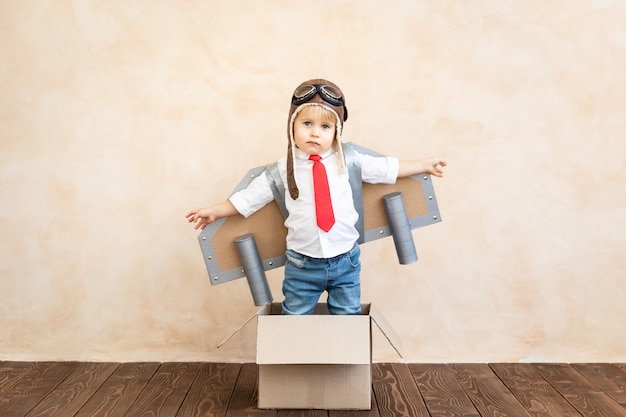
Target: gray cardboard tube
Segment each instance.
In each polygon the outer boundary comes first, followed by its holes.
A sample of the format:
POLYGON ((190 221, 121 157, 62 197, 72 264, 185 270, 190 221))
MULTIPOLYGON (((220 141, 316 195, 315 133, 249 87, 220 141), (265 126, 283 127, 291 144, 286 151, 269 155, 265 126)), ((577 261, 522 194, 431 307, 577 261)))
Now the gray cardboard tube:
POLYGON ((418 259, 408 218, 402 195, 399 191, 383 196, 383 201, 385 208, 399 261, 400 264, 408 264, 416 262, 418 259))
POLYGON ((266 275, 260 258, 253 234, 245 234, 234 239, 237 248, 255 305, 260 306, 271 303, 273 300, 266 275))

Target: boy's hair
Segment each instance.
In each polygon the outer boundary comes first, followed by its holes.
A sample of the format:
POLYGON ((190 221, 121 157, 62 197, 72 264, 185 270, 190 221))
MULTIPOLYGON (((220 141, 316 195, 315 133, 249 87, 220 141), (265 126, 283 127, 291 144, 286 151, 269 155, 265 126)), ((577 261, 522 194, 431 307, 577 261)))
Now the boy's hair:
MULTIPOLYGON (((307 106, 302 108, 296 117, 296 119, 301 116, 305 117, 310 116, 322 117, 323 122, 327 123, 331 123, 336 126, 336 116, 334 112, 323 106, 319 106, 307 106)), ((335 136, 335 140, 337 139, 335 136)))

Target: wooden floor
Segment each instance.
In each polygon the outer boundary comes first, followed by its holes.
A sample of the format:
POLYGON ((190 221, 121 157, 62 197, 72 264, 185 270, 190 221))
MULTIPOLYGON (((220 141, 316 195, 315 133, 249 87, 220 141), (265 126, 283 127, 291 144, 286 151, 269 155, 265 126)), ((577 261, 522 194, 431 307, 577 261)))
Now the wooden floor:
POLYGON ((64 362, 0 362, 0 416, 5 417, 123 417, 159 416, 170 417, 213 416, 428 416, 464 417, 495 416, 524 417, 529 416, 626 416, 626 364, 373 364, 373 406, 371 411, 279 410, 260 410, 256 408, 257 364, 191 363, 86 363, 64 362))

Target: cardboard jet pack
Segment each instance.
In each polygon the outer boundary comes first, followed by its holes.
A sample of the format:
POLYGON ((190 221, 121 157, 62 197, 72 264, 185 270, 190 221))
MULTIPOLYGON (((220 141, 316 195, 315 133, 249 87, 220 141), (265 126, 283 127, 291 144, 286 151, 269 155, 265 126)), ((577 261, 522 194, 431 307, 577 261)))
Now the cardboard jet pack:
MULTIPOLYGON (((284 266, 285 260, 286 240, 287 230, 284 226, 284 219, 277 204, 273 201, 246 219, 241 216, 234 216, 222 218, 208 225, 198 236, 198 240, 211 284, 218 285, 247 276, 242 262, 242 258, 235 243, 238 238, 247 235, 253 235, 258 253, 261 272, 284 266)), ((404 238, 412 241, 411 230, 441 222, 441 218, 430 174, 421 174, 403 178, 398 178, 395 184, 362 184, 363 222, 364 232, 362 244, 368 242, 392 236, 396 239, 392 229, 388 212, 383 201, 384 197, 393 194, 401 194, 404 204, 408 233, 404 238)), ((245 188, 266 169, 265 165, 250 170, 236 187, 233 193, 245 188)), ((364 154, 375 156, 383 155, 353 143, 353 148, 364 154)))
POLYGON ((281 303, 271 303, 262 308, 219 345, 224 344, 242 328, 255 319, 257 323, 257 337, 256 360, 259 367, 258 392, 258 409, 343 409, 366 410, 371 408, 372 376, 372 327, 377 327, 400 356, 400 340, 384 318, 371 304, 362 304, 362 315, 352 316, 329 315, 326 303, 318 304, 312 316, 281 316, 281 303))

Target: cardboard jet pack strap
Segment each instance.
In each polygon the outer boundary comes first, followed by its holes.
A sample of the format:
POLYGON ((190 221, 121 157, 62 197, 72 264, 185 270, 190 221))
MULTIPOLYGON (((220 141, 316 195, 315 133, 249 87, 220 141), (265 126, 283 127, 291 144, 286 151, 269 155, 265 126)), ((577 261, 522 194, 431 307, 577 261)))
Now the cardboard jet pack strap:
MULTIPOLYGON (((235 242, 238 237, 250 234, 254 236, 264 271, 283 266, 285 262, 286 238, 287 230, 284 226, 284 219, 277 204, 273 201, 246 219, 242 216, 233 216, 220 219, 210 224, 199 234, 198 238, 211 283, 215 285, 241 278, 246 276, 235 242)), ((363 183, 364 243, 392 235, 382 197, 392 193, 401 193, 411 229, 430 225, 441 221, 438 207, 431 178, 429 174, 421 174, 410 177, 400 178, 394 184, 373 184, 363 183)), ((251 181, 265 170, 267 166, 261 166, 250 170, 234 190, 232 194, 247 187, 251 181)), ((354 144, 350 144, 360 153, 375 156, 383 155, 354 144)))

